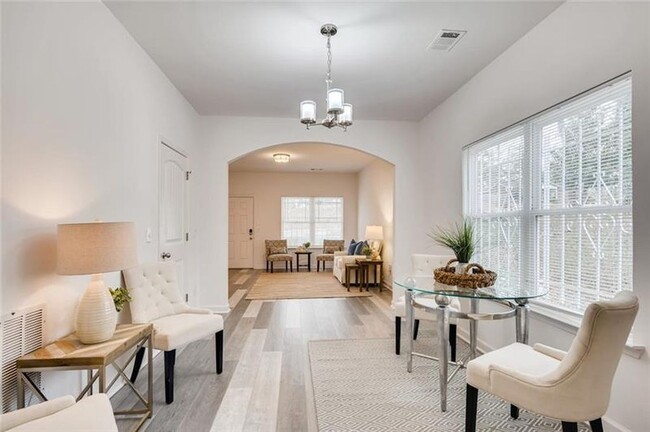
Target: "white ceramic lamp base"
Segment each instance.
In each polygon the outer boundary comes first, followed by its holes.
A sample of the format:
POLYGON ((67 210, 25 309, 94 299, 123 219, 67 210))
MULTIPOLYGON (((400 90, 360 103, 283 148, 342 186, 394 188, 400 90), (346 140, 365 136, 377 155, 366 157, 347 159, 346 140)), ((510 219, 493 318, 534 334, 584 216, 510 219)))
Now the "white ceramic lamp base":
POLYGON ((77 313, 76 324, 76 332, 81 342, 85 344, 93 344, 102 342, 111 338, 114 334, 117 322, 117 314, 112 296, 100 275, 93 275, 89 284, 80 300, 77 313))

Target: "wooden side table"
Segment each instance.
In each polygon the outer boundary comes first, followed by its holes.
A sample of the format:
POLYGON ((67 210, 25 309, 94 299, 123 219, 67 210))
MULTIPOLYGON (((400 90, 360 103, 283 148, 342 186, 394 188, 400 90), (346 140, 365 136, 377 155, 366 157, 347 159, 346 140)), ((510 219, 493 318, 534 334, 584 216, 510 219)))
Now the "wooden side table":
POLYGON ((17 373, 17 408, 24 408, 25 398, 25 386, 42 401, 47 401, 46 397, 30 379, 27 373, 37 371, 44 372, 58 370, 88 370, 88 382, 76 399, 78 401, 87 394, 92 394, 93 383, 98 382, 98 389, 100 393, 107 393, 120 376, 136 395, 145 407, 144 409, 137 409, 114 411, 115 416, 130 416, 137 415, 141 416, 140 421, 134 426, 133 430, 137 430, 143 425, 147 418, 151 418, 153 414, 153 324, 129 324, 127 325, 118 325, 115 333, 110 340, 98 344, 86 345, 81 343, 75 333, 67 336, 20 358, 16 361, 17 373), (139 349, 147 343, 148 361, 148 384, 147 399, 137 390, 123 370, 131 363, 139 349), (107 385, 106 378, 106 369, 110 364, 118 373, 107 385), (117 365, 118 358, 132 348, 133 352, 123 365, 117 365))
POLYGON ((369 282, 370 276, 370 272, 371 268, 374 275, 374 284, 377 285, 378 283, 380 292, 382 292, 383 276, 383 260, 357 259, 356 262, 360 267, 361 279, 361 287, 365 286, 368 292, 370 284, 369 282), (379 272, 379 277, 377 277, 377 269, 379 272))
POLYGON ((309 273, 310 271, 311 273, 311 258, 312 252, 310 251, 295 251, 296 259, 296 271, 299 272, 301 267, 307 267, 309 273), (306 255, 307 257, 307 264, 300 264, 300 256, 302 255, 306 255))
POLYGON ((362 286, 359 277, 359 270, 360 266, 355 263, 349 263, 345 265, 345 272, 346 286, 348 293, 350 290, 350 284, 351 274, 354 270, 355 280, 358 286, 360 291, 362 291, 362 286))

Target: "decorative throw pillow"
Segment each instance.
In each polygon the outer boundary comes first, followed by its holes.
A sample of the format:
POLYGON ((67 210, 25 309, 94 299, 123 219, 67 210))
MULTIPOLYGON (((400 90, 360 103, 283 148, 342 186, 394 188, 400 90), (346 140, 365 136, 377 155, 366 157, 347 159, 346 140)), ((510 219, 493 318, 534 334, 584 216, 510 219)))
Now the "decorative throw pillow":
POLYGON ((354 239, 352 239, 348 248, 347 253, 349 255, 354 255, 357 243, 354 239))
POLYGON ((334 252, 338 251, 338 248, 334 246, 328 246, 324 248, 324 253, 327 254, 334 254, 334 252))
POLYGON ((355 249, 354 255, 363 255, 363 250, 366 245, 367 247, 367 242, 363 241, 360 241, 357 245, 355 249))
POLYGON ((287 253, 287 249, 285 247, 279 246, 272 246, 270 249, 270 254, 285 254, 287 253))

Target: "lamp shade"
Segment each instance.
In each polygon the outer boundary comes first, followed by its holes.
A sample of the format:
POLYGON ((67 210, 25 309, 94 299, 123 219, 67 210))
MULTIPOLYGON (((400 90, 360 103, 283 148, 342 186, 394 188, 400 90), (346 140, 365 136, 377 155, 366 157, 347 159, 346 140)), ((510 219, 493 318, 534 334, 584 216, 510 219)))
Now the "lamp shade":
POLYGON ((330 89, 327 94, 327 112, 330 114, 341 114, 344 110, 344 91, 341 89, 330 89))
POLYGON ((301 123, 306 124, 312 124, 316 122, 316 102, 309 100, 300 102, 300 119, 301 123))
POLYGON ((383 227, 381 226, 367 226, 366 229, 365 235, 366 239, 371 240, 383 240, 383 227))
POLYGON ((121 270, 138 264, 137 256, 134 224, 130 222, 92 222, 94 223, 62 224, 58 225, 57 252, 57 273, 64 275, 74 275, 97 274, 121 270))
POLYGON ((346 103, 342 105, 344 106, 343 111, 344 112, 339 115, 339 123, 344 126, 348 126, 352 125, 353 121, 353 106, 350 104, 346 103))

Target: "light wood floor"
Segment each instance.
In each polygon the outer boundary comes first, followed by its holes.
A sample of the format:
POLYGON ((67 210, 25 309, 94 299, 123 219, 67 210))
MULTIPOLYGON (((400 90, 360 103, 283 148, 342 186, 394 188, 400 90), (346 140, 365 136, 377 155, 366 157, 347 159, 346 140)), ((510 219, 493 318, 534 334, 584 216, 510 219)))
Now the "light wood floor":
MULTIPOLYGON (((229 291, 232 310, 225 320, 225 339, 224 370, 220 376, 214 373, 214 338, 193 343, 177 355, 175 371, 175 402, 170 405, 165 405, 162 355, 157 356, 154 362, 154 389, 155 415, 146 427, 148 431, 293 431, 316 431, 307 352, 307 341, 318 339, 382 338, 393 337, 393 317, 390 307, 392 292, 385 290, 381 294, 374 287, 372 297, 354 298, 246 301, 245 294, 262 272, 251 270, 234 270, 229 272, 229 291)), ((112 399, 114 407, 125 408, 133 406, 137 399, 124 387, 112 399)), ((142 370, 137 385, 144 393, 146 385, 146 370, 142 370)), ((130 429, 131 422, 122 420, 117 423, 121 431, 130 429)))

